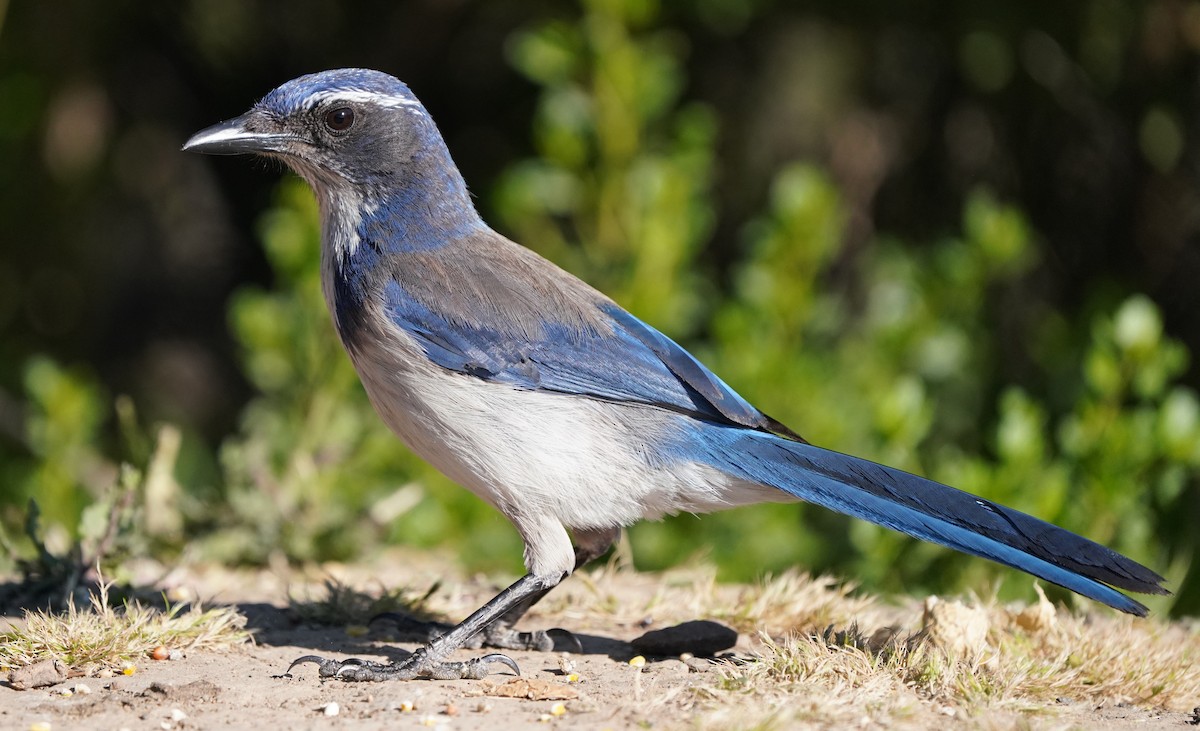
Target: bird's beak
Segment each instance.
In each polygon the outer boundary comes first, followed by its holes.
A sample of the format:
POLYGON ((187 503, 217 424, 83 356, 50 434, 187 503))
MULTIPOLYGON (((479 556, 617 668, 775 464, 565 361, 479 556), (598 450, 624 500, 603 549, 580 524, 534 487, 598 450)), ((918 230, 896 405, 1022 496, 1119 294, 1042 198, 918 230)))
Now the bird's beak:
POLYGON ((200 153, 222 155, 286 152, 290 144, 295 142, 296 138, 292 135, 280 132, 260 132, 249 129, 254 113, 250 112, 239 117, 214 125, 195 134, 183 145, 182 150, 200 153))

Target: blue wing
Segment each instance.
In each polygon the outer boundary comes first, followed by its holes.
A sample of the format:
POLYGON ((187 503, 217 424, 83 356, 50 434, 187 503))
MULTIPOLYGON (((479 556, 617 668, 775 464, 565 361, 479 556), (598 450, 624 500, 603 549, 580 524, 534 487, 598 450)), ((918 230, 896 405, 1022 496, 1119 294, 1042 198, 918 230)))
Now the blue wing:
POLYGON ((433 311, 407 294, 401 284, 393 280, 385 289, 385 310, 391 321, 417 340, 431 360, 444 368, 493 382, 506 383, 524 389, 551 391, 615 401, 647 404, 703 418, 778 433, 798 439, 797 435, 758 410, 675 342, 609 301, 596 305, 606 329, 573 327, 549 321, 535 339, 503 325, 458 321, 433 311))

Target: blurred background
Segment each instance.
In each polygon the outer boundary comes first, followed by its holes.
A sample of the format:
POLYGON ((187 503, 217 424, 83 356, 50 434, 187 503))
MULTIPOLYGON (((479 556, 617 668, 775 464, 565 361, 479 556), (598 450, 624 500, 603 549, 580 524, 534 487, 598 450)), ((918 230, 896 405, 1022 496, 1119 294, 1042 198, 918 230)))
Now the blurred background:
MULTIPOLYGON (((528 2, 524 0, 96 2, 0 3, 0 570, 30 556, 29 498, 41 507, 40 539, 48 550, 181 560, 233 562, 351 560, 394 543, 450 549, 471 569, 520 572, 520 542, 504 519, 406 453, 377 421, 332 333, 317 286, 318 232, 311 193, 272 163, 182 155, 178 147, 195 130, 242 112, 271 88, 302 73, 342 66, 376 67, 405 79, 437 120, 483 214, 496 228, 583 277, 692 350, 750 400, 816 443, 916 471, 1065 525, 1167 574, 1178 595, 1152 602, 1157 611, 1200 613, 1200 402, 1197 397, 1200 312, 1200 2, 1182 0, 976 3, 731 0, 528 2)), ((768 506, 642 525, 630 531, 636 566, 653 570, 691 559, 716 562, 723 578, 748 579, 796 566, 892 592, 963 591, 1031 598, 1029 578, 808 506, 768 506)))

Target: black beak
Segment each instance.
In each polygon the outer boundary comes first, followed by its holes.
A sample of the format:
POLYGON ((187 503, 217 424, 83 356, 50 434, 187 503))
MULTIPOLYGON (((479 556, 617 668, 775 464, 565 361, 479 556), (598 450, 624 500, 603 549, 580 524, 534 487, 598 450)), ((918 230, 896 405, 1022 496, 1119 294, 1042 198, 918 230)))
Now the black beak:
POLYGON ((250 112, 241 116, 209 127, 195 134, 183 145, 182 150, 207 154, 225 155, 284 152, 297 140, 293 135, 279 132, 256 132, 247 128, 254 112, 250 112))

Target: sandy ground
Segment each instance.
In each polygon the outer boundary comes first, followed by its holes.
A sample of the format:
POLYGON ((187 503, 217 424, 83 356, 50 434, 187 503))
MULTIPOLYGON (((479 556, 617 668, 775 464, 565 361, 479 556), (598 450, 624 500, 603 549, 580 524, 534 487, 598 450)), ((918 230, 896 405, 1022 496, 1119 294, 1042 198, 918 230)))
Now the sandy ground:
POLYGON ((143 660, 131 676, 72 679, 52 687, 21 691, 0 685, 0 729, 371 729, 440 728, 448 729, 835 728, 1131 729, 1189 729, 1198 722, 1193 713, 1064 699, 1052 705, 954 706, 901 690, 882 700, 860 686, 824 682, 783 692, 730 686, 729 663, 751 658, 759 640, 745 634, 724 662, 653 660, 640 669, 628 663, 634 652, 627 642, 647 629, 690 618, 687 601, 653 608, 634 600, 604 611, 573 611, 573 606, 602 594, 645 597, 662 579, 635 574, 607 578, 601 590, 579 576, 563 587, 563 596, 526 620, 530 626, 562 626, 576 633, 584 647, 581 654, 509 652, 523 670, 523 681, 503 671, 485 680, 400 682, 363 684, 319 680, 314 665, 299 666, 290 677, 284 674, 293 658, 307 654, 387 660, 415 647, 410 644, 394 645, 341 628, 298 624, 286 608, 289 595, 320 593, 313 581, 331 574, 352 585, 367 587, 383 572, 391 585, 427 586, 442 579, 441 603, 450 611, 472 608, 497 588, 497 581, 454 577, 453 572, 423 559, 389 563, 389 570, 336 566, 302 578, 271 573, 183 572, 169 580, 190 585, 201 595, 236 605, 245 616, 255 642, 221 650, 189 651, 176 661, 143 660), (63 695, 83 682, 91 692, 63 695), (572 683, 563 667, 579 676, 572 683), (507 692, 534 697, 503 697, 507 692))

